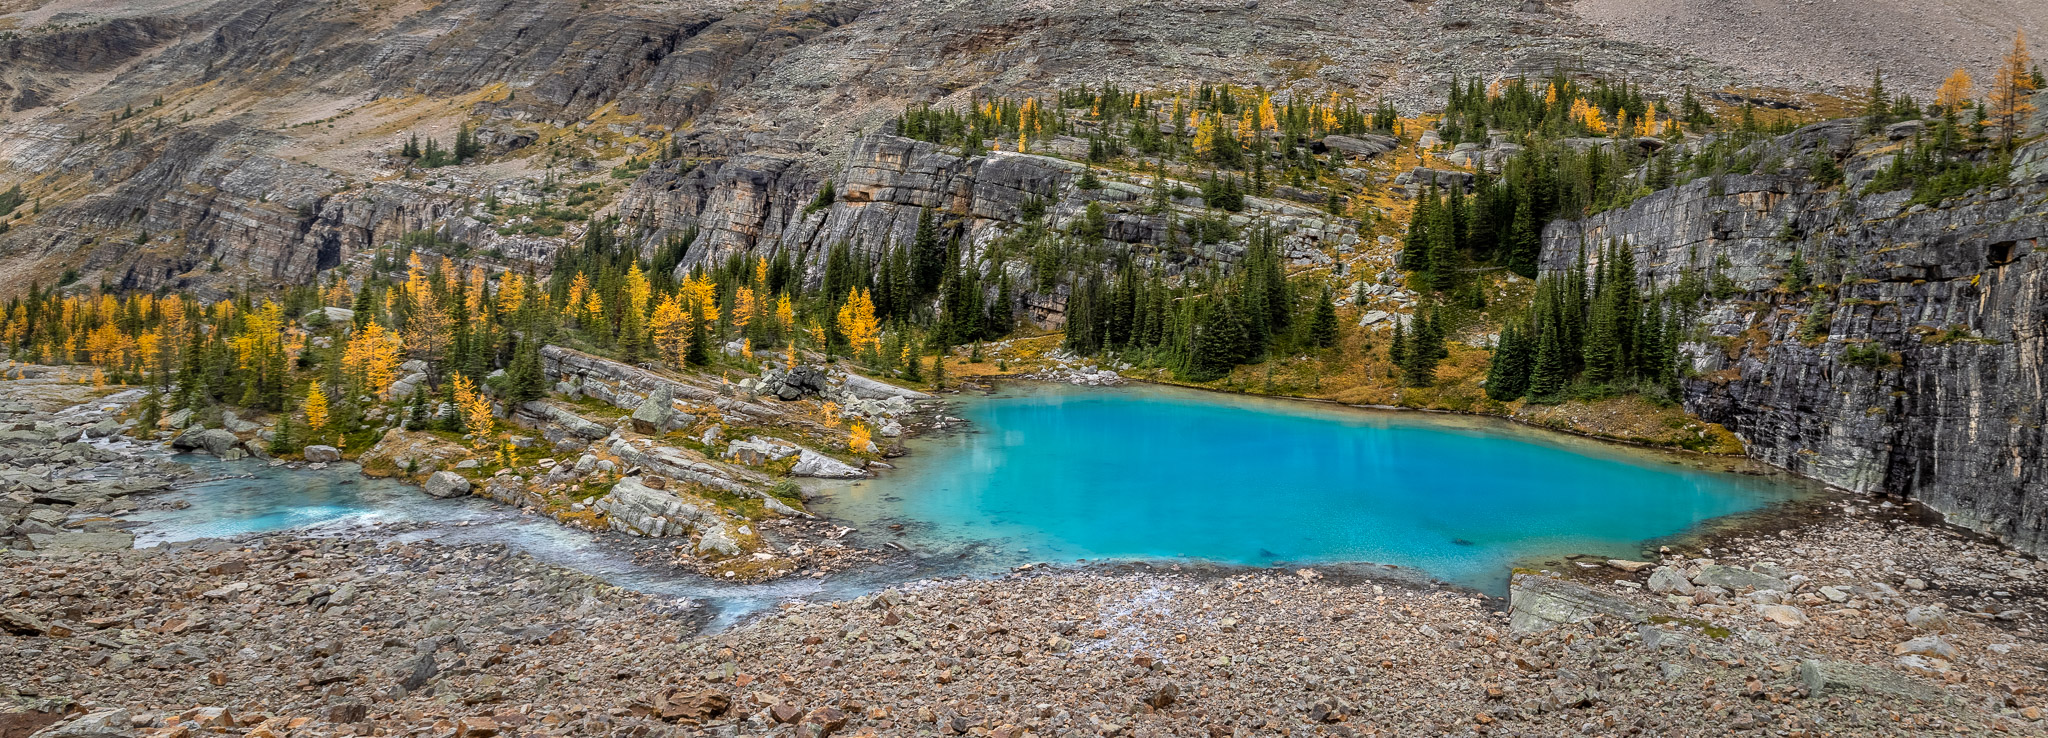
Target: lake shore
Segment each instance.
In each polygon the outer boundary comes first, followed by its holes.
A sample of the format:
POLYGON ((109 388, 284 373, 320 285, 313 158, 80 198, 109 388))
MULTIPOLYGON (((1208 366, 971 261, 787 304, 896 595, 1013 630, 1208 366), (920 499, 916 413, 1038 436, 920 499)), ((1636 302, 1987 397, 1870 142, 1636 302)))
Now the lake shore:
MULTIPOLYGON (((693 637, 676 602, 615 587, 495 545, 464 546, 271 536, 134 551, 15 555, 0 565, 0 672, 25 675, 7 686, 16 724, 83 711, 109 726, 98 735, 441 735, 757 735, 793 731, 807 735, 1413 735, 1417 734, 1880 735, 2040 730, 2043 572, 2039 564, 1933 527, 1899 524, 1865 505, 1849 505, 1836 526, 1730 541, 1712 563, 1675 558, 1663 563, 1692 580, 1724 581, 1738 571, 1783 582, 1788 589, 1711 594, 1703 583, 1681 608, 1669 596, 1607 581, 1570 594, 1671 615, 1639 619, 1606 614, 1536 632, 1516 632, 1512 615, 1537 609, 1518 598, 1515 611, 1471 592, 1324 576, 1312 569, 1209 575, 1127 565, 1123 571, 1022 572, 993 579, 925 581, 846 602, 797 602, 727 631, 693 637), (1846 677, 1803 677, 1805 664, 1868 664, 1870 673, 1846 677)), ((1602 572, 1608 580, 1652 581, 1654 570, 1602 572)))
MULTIPOLYGON (((673 598, 628 590, 501 545, 270 535, 133 550, 74 544, 0 557, 0 673, 23 675, 0 686, 0 719, 30 731, 63 720, 52 735, 187 738, 196 731, 263 737, 361 735, 867 735, 1413 735, 1417 734, 1914 735, 1962 730, 2040 732, 2048 568, 1875 499, 1831 499, 1798 520, 1735 529, 1647 562, 1572 561, 1551 579, 1525 581, 1508 602, 1452 587, 1313 568, 1237 570, 1135 563, 1030 569, 990 578, 924 580, 848 601, 792 601, 730 629, 697 635, 702 613, 673 598)), ((120 521, 104 517, 64 529, 73 534, 117 531, 120 521)), ((121 470, 133 460, 95 451, 95 467, 121 470)))

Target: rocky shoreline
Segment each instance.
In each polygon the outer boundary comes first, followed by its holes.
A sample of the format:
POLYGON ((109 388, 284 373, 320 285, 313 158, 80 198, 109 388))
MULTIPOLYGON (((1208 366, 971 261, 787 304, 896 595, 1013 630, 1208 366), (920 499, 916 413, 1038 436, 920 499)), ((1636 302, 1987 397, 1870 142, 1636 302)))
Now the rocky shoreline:
MULTIPOLYGON (((792 601, 725 631, 699 634, 703 613, 686 601, 624 589, 498 545, 268 534, 130 550, 110 545, 41 546, 0 558, 0 673, 22 676, 0 683, 0 730, 9 738, 187 738, 195 732, 253 736, 424 735, 481 738, 502 735, 1124 735, 1916 735, 1954 731, 2040 734, 2047 683, 2048 566, 1879 499, 1828 497, 1793 519, 1732 526, 1644 561, 1579 559, 1518 574, 1508 601, 1371 568, 1247 570, 1137 563, 1077 568, 1029 567, 1000 577, 920 581, 849 601, 792 601)), ((15 429, 106 391, 52 380, 16 416, 15 429)), ((107 472, 169 468, 111 453, 71 486, 104 484, 107 472)), ((124 494, 70 519, 117 533, 124 494)), ((643 563, 661 563, 661 546, 641 546, 643 563)), ((825 521, 800 521, 821 536, 838 531, 825 521)))
POLYGON ((1341 735, 1914 735, 1965 730, 2039 734, 2048 645, 2040 633, 2048 568, 1946 529, 1904 523, 1866 503, 1849 501, 1832 525, 1724 540, 1705 556, 1607 565, 1575 582, 1523 573, 1509 605, 1463 590, 1301 570, 1204 574, 1131 564, 1116 571, 1025 571, 998 578, 919 582, 847 602, 787 602, 778 611, 723 632, 694 636, 678 602, 622 589, 500 547, 271 536, 120 552, 61 552, 11 557, 0 569, 0 672, 26 675, 8 686, 6 726, 60 736, 319 735, 1341 735))

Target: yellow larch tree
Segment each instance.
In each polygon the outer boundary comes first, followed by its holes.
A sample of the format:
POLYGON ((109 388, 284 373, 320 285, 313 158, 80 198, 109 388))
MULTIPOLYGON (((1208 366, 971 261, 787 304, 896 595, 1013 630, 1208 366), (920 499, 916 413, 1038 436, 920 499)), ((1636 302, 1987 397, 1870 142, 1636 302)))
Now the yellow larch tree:
POLYGON ((1974 92, 1974 80, 1965 68, 1957 68, 1938 88, 1935 99, 1935 106, 1945 113, 1952 113, 1967 107, 1973 98, 1974 92))
POLYGON ((857 356, 879 349, 879 324, 875 314, 875 307, 867 290, 854 287, 837 315, 838 327, 857 356))
POLYGON ((519 273, 508 272, 501 278, 497 294, 497 300, 499 311, 508 314, 517 311, 524 300, 525 280, 519 273))
POLYGON ((399 361, 400 351, 396 337, 374 322, 355 332, 344 349, 343 364, 345 372, 360 384, 363 390, 383 396, 394 380, 399 361))
POLYGON ((755 292, 750 286, 740 286, 735 292, 731 313, 731 320, 734 327, 738 330, 743 332, 753 320, 757 310, 757 302, 755 292))
POLYGON ((308 429, 316 436, 324 430, 328 422, 329 412, 328 401, 325 394, 317 382, 310 385, 303 408, 308 429))
POLYGON ((453 391, 458 411, 462 416, 465 430, 472 435, 472 445, 477 448, 483 448, 487 445, 495 425, 490 399, 476 389, 475 385, 465 375, 456 374, 453 380, 453 391))
POLYGON ((590 292, 589 281, 586 274, 578 271, 572 281, 567 295, 566 304, 569 310, 574 311, 582 309, 590 292))
POLYGON ((657 349, 664 359, 672 365, 680 366, 689 345, 691 330, 688 315, 683 309, 675 294, 669 294, 656 306, 649 325, 657 349))
POLYGON ((872 441, 871 432, 867 425, 856 421, 850 426, 849 449, 855 453, 867 453, 872 441))
POLYGON ((2031 62, 2023 30, 2016 35, 2012 50, 2001 60, 1990 93, 1990 116, 2001 128, 2002 142, 2008 149, 2028 115, 2037 110, 2030 97, 2035 87, 2028 67, 2031 62))
POLYGON ((405 347, 412 356, 430 361, 438 360, 452 340, 453 322, 443 309, 426 280, 422 279, 408 284, 406 290, 410 308, 403 330, 405 347))
POLYGON ((651 285, 636 261, 630 266, 625 278, 624 290, 628 309, 638 316, 646 316, 651 296, 651 285))
POLYGON ((779 295, 775 311, 776 330, 781 331, 788 330, 794 327, 795 318, 792 304, 788 293, 779 295))

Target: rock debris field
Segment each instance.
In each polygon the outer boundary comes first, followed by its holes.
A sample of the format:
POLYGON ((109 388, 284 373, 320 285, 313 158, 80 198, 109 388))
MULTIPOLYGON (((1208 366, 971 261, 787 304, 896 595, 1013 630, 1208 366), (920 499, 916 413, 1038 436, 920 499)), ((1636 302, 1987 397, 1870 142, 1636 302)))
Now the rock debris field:
POLYGON ((798 735, 1904 735, 1990 731, 2042 735, 2041 566, 1941 530, 1843 510, 1849 520, 1817 530, 1722 543, 1721 559, 1601 563, 1568 581, 1523 575, 1512 617, 1505 602, 1462 591, 1323 576, 1309 569, 1202 576, 1161 570, 1018 572, 999 579, 919 582, 847 602, 796 602, 726 632, 695 635, 683 626, 679 606, 539 563, 507 548, 268 536, 135 551, 13 555, 0 566, 0 664, 7 736, 186 736, 798 735))

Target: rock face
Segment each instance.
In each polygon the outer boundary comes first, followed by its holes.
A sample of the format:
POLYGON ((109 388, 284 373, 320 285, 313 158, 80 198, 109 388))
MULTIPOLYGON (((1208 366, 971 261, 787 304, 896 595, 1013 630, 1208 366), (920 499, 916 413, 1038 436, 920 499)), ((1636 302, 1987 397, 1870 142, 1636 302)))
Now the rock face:
MULTIPOLYGON (((1697 180, 1582 221, 1553 223, 1544 234, 1543 269, 1559 273, 1608 244, 1629 243, 1644 286, 1671 288, 1687 273, 1719 275, 1728 288, 1699 304, 1708 341, 1683 345, 1695 371, 1684 382, 1685 409, 1736 431, 1756 458, 1853 491, 1912 495, 1962 525, 2030 551, 2048 551, 2048 466, 2036 462, 2048 453, 2048 389, 2040 372, 2048 347, 2048 214, 2041 205, 2048 183, 2016 172, 2008 186, 1980 189, 1930 207, 1910 206, 1911 191, 1858 196, 1864 184, 1890 155, 1858 150, 1853 121, 1818 124, 1764 144, 1765 160, 1808 161, 1815 148, 1846 157, 1847 184, 1823 190, 1799 171, 1697 180), (1795 252, 1811 267, 1812 282, 1840 286, 1834 293, 1788 292, 1780 288, 1795 252)), ((2048 141, 2023 148, 2017 159, 2048 154, 2048 141)))
MULTIPOLYGON (((836 175, 803 166, 796 155, 748 154, 687 169, 663 163, 647 171, 620 200, 622 217, 656 239, 694 229, 699 238, 688 259, 709 262, 737 252, 798 252, 820 269, 826 250, 842 241, 869 255, 914 240, 920 213, 928 207, 940 216, 942 228, 959 238, 972 258, 986 259, 988 246, 1024 220, 1027 201, 1041 201, 1054 222, 1072 222, 1093 202, 1108 207, 1106 235, 1116 249, 1170 273, 1211 264, 1235 264, 1246 251, 1243 240, 1167 251, 1167 215, 1119 211, 1115 206, 1149 197, 1148 185, 1112 181, 1097 189, 1078 188, 1085 166, 1058 158, 1000 151, 964 160, 955 150, 900 136, 877 134, 859 138, 847 154, 844 168, 836 175), (827 207, 811 206, 822 178, 834 178, 837 199, 827 207)), ((1239 228, 1261 221, 1271 222, 1281 235, 1283 252, 1302 260, 1326 259, 1324 249, 1358 243, 1355 228, 1312 207, 1269 198, 1250 197, 1243 213, 1229 216, 1239 228)), ((1050 324, 1063 320, 1064 294, 1023 295, 1034 320, 1050 324)), ((1021 274, 1027 267, 1021 260, 1006 267, 1021 274)), ((1178 213, 1182 221, 1197 212, 1178 213)))
POLYGON ((342 457, 338 449, 332 446, 322 445, 312 445, 303 448, 303 456, 306 461, 315 463, 340 461, 342 457))

